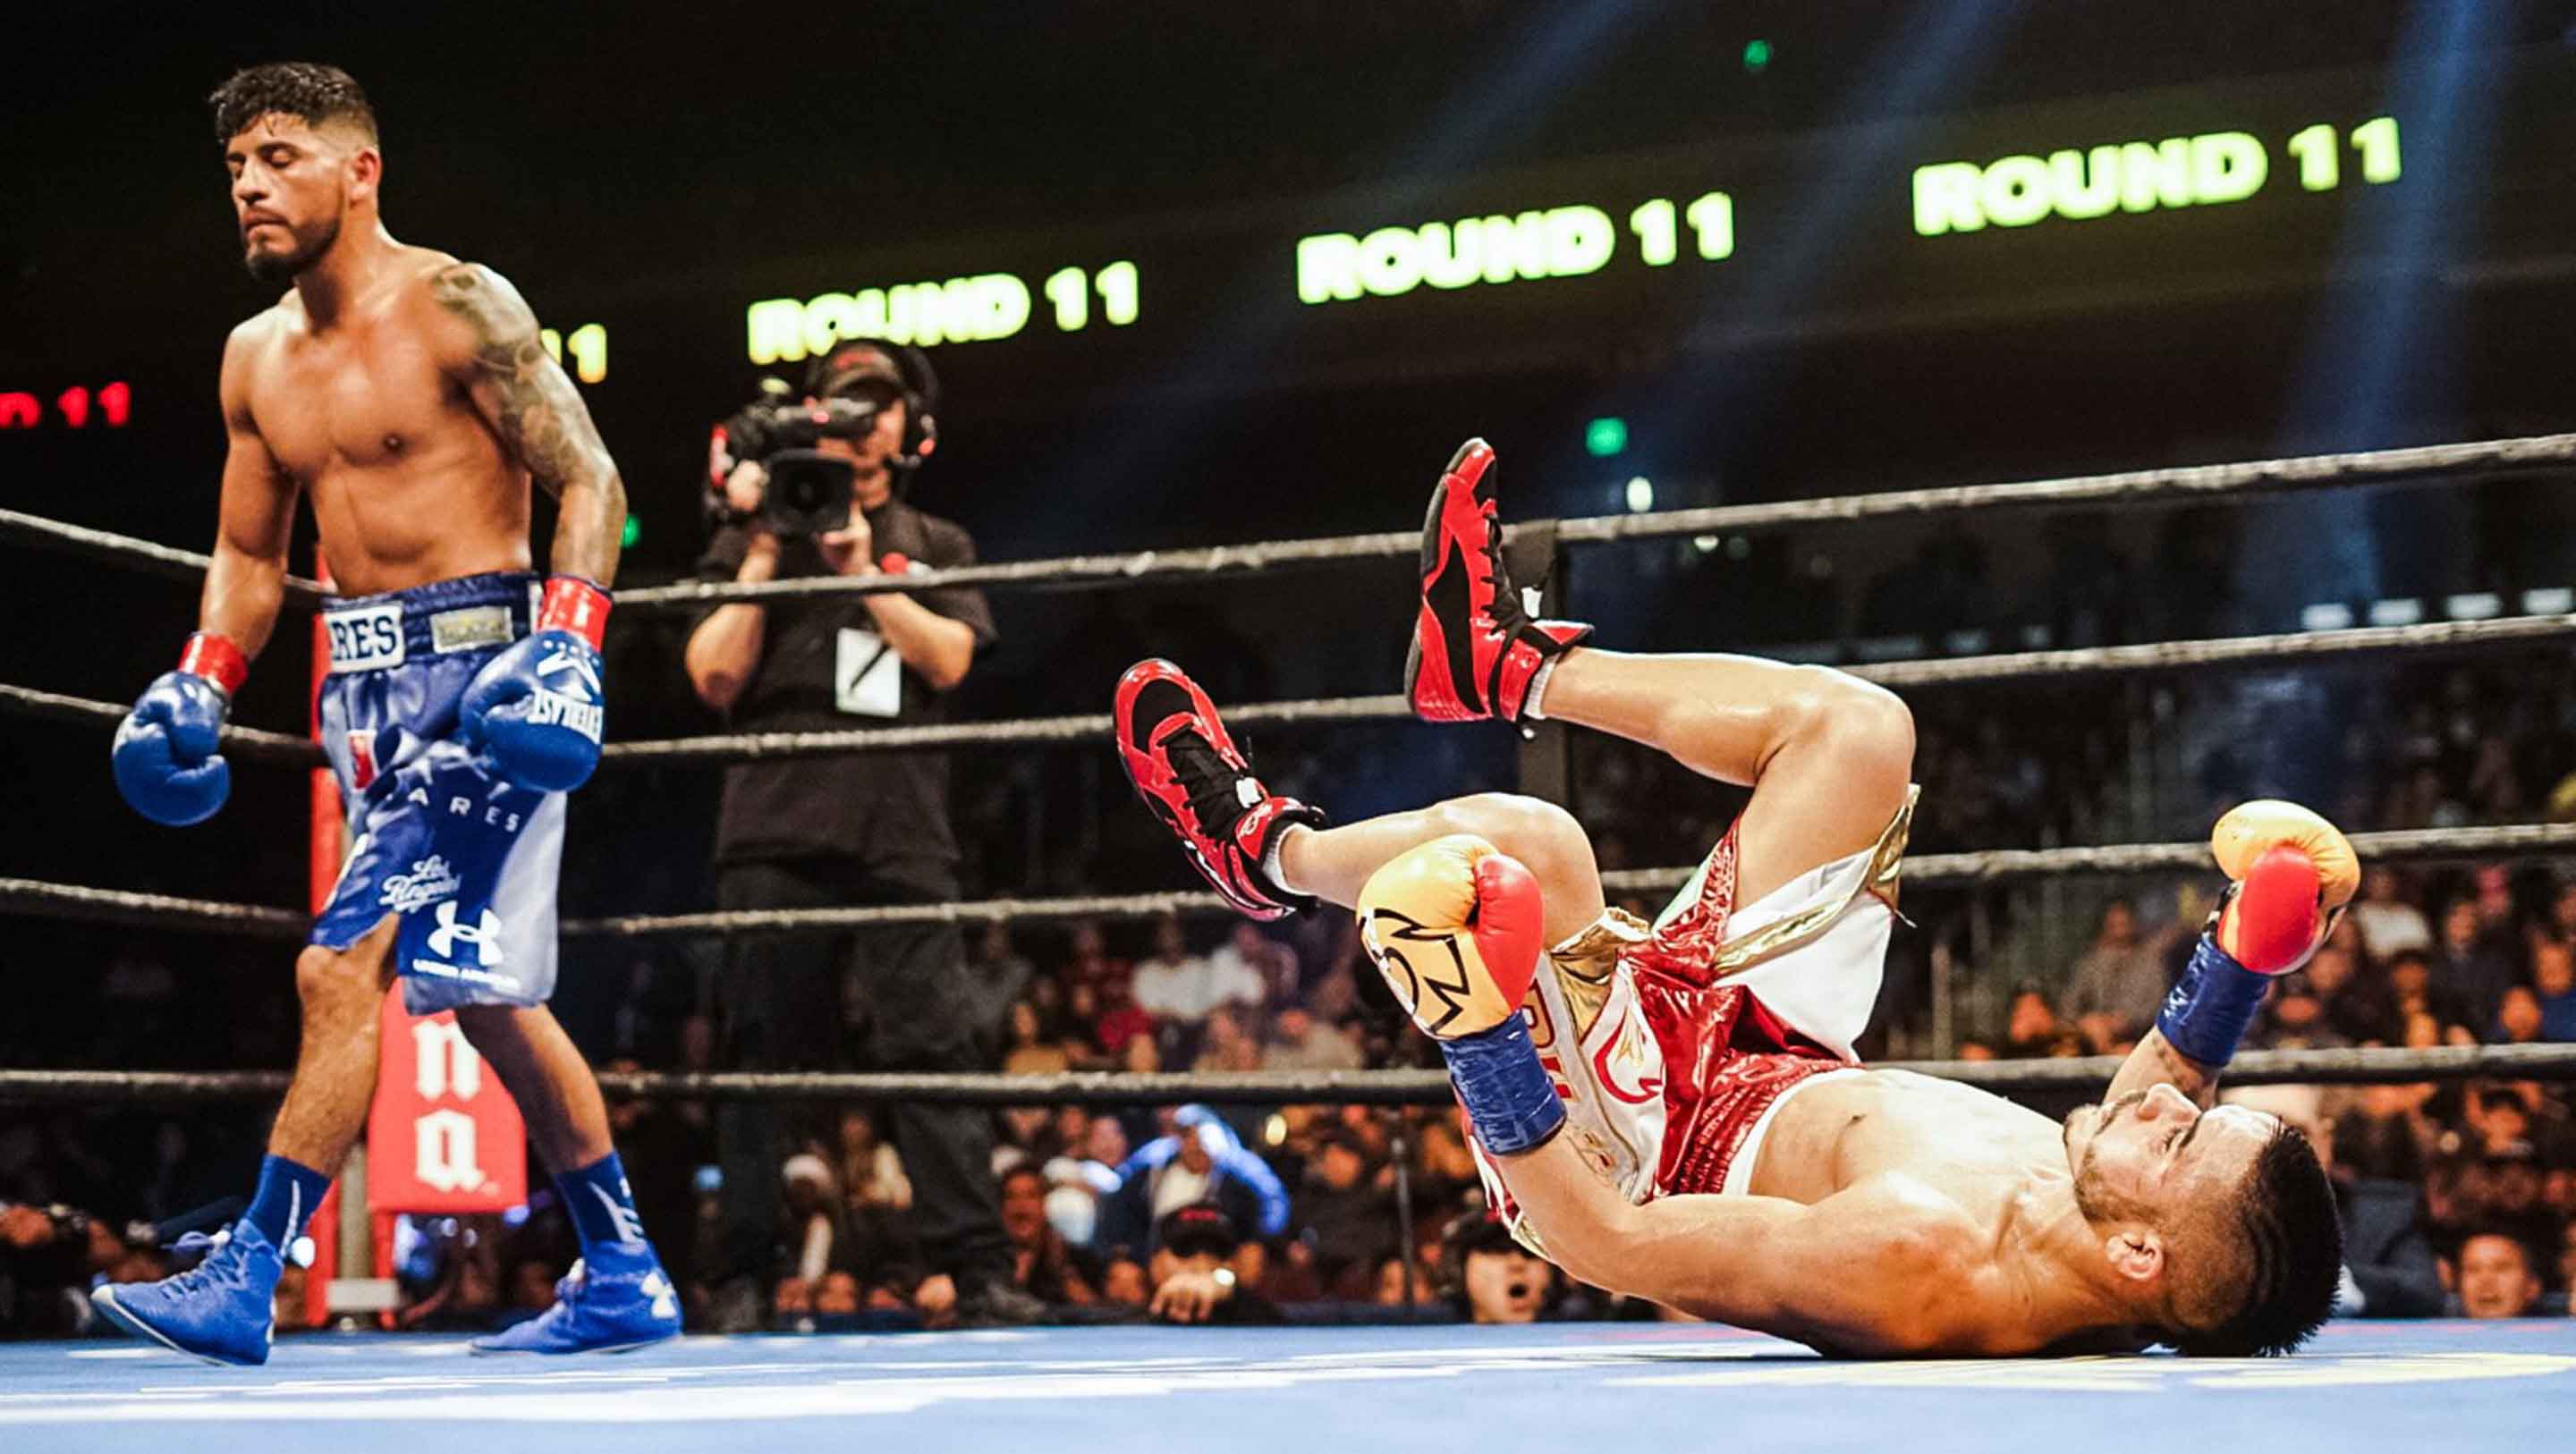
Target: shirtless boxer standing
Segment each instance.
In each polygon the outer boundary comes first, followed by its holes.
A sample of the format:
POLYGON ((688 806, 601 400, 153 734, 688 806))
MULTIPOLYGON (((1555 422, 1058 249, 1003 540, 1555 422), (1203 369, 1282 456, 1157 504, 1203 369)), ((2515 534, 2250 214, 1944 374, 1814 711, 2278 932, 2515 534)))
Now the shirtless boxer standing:
POLYGON ((293 288, 229 336, 219 388, 229 438, 213 559, 180 667, 151 683, 115 737, 113 774, 128 803, 154 822, 195 824, 220 808, 230 783, 217 741, 229 702, 276 622, 297 495, 310 491, 323 556, 344 596, 326 606, 331 672, 319 698, 324 744, 351 810, 351 854, 296 966, 303 1043, 250 1208, 197 1267, 157 1283, 97 1288, 97 1309, 124 1330, 215 1362, 261 1364, 273 1338, 271 1297, 282 1263, 364 1123, 377 1076, 379 1001, 395 976, 413 1014, 448 1009, 512 1094, 574 1222, 584 1251, 548 1313, 473 1345, 482 1352, 580 1352, 638 1347, 679 1333, 677 1298, 641 1228, 593 1074, 549 1010, 565 798, 596 766, 604 721, 600 646, 626 509, 621 480, 572 385, 542 347, 530 308, 495 272, 392 239, 377 216, 383 164, 371 108, 351 77, 326 65, 278 64, 241 71, 211 96, 250 273, 293 288), (530 480, 560 504, 549 579, 531 573, 530 480))
POLYGON ((2252 1354, 2294 1350, 2330 1312, 2340 1271, 2340 1236, 2327 1179, 2306 1141, 2271 1115, 2213 1104, 2217 1080, 2270 980, 2305 960, 2358 880, 2350 845, 2323 819, 2287 803, 2248 804, 2223 820, 2214 846, 2235 884, 2158 1021, 2097 1104, 2055 1122, 1976 1088, 1909 1073, 1860 1069, 1851 1050, 1876 999, 1913 799, 1911 717, 1892 694, 1838 672, 1724 655, 1630 656, 1581 645, 1588 626, 1529 619, 1503 567, 1487 446, 1471 440, 1434 489, 1407 692, 1426 720, 1572 721, 1662 749, 1703 775, 1755 787, 1743 813, 1654 925, 1606 905, 1587 838, 1564 809, 1529 798, 1485 794, 1333 829, 1309 806, 1265 791, 1197 686, 1169 662, 1140 662, 1120 682, 1118 744, 1132 780, 1214 886, 1245 914, 1270 920, 1319 898, 1359 910, 1364 942, 1402 1004, 1443 1049, 1497 1206, 1525 1243, 1585 1282, 1840 1353, 2000 1355, 2174 1346, 2189 1353, 2252 1354))

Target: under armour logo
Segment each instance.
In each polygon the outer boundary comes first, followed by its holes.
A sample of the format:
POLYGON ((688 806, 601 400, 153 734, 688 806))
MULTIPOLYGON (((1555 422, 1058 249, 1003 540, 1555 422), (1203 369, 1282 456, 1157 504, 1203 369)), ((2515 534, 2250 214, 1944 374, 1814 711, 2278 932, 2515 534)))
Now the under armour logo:
POLYGON ((474 947, 478 964, 488 968, 504 963, 504 953, 499 941, 503 926, 497 915, 488 907, 481 910, 478 924, 468 925, 457 922, 457 904, 452 899, 436 905, 437 926, 430 932, 427 942, 431 953, 450 960, 457 957, 456 945, 459 941, 474 947))

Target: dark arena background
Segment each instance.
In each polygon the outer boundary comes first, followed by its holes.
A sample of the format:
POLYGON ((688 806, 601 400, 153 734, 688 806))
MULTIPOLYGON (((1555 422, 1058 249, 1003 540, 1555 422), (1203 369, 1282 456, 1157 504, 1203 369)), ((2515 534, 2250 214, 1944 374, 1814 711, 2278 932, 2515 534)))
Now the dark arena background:
MULTIPOLYGON (((127 1450, 212 1434, 225 1448, 700 1447, 860 1437, 927 1449, 1536 1447, 1603 1437, 2049 1449, 2175 1412, 2275 1449, 2563 1447, 2576 1416, 2576 468, 2576 3, 2430 1, 1267 4, 168 6, 108 2, 0 18, 0 601, 0 1450, 127 1450), (2219 888, 2210 825, 2249 798, 2306 803, 2354 838, 2362 896, 2258 1013, 2227 1090, 2309 1132, 2339 1189, 2347 1262, 2338 1315, 2290 1358, 1841 1359, 1585 1285, 1516 1247, 1494 1221, 1443 1073, 1337 909, 1253 926, 1207 892, 1117 767, 1111 692, 1139 657, 1180 661, 1228 713, 1268 783, 1350 821, 1489 789, 1557 800, 1591 837, 1608 900, 1650 920, 1747 800, 1646 748, 1566 726, 1426 726, 1402 697, 1423 489, 1469 435, 1493 442, 1515 571, 1620 650, 1736 652, 1845 669, 1904 695, 1921 791, 1879 1003, 1856 1053, 1992 1088, 2054 1118, 2098 1099, 2191 951, 2219 888), (88 1296, 187 1267, 170 1244, 241 1216, 300 1037, 295 955, 341 839, 314 727, 315 598, 297 588, 231 713, 232 797, 210 823, 162 828, 127 808, 108 769, 114 726, 194 626, 226 437, 215 384, 227 333, 281 291, 247 277, 206 95, 240 67, 288 59, 346 68, 380 120, 385 226, 515 282, 618 463, 630 512, 606 644, 607 754, 567 809, 557 1016, 609 1089, 611 1123, 690 1336, 618 1359, 468 1360, 465 1340, 545 1310, 577 1253, 575 1222, 532 1153, 432 1133, 514 1114, 461 1036, 392 1028, 373 1125, 280 1290, 268 1363, 220 1370, 115 1334, 88 1296), (936 719, 762 722, 705 706, 686 665, 711 533, 710 428, 850 338, 919 346, 939 377, 938 444, 906 498, 971 533, 996 630, 936 719), (955 892, 720 905, 716 832, 729 763, 874 760, 946 780, 955 892), (1016 1301, 960 1298, 918 1242, 919 1108, 988 1118, 1016 1301), (765 946, 823 937, 850 956, 822 1060, 744 1061, 728 1016, 765 946), (934 972, 973 1064, 890 1063, 867 946, 924 921, 959 926, 934 972), (1209 1146, 1234 1328, 1172 1316, 1175 1137, 1209 1146), (770 1117, 765 1268, 743 1270, 738 1112, 770 1117)), ((320 571, 303 510, 288 570, 320 571)))

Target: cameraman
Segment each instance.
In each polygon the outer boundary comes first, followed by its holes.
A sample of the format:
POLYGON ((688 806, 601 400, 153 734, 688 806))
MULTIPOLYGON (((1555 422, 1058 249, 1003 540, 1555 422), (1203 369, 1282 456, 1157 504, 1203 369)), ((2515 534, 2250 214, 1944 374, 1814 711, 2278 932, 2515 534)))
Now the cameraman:
MULTIPOLYGON (((700 565, 700 579, 747 582, 973 564, 974 544, 964 528, 911 507, 899 487, 934 439, 935 383, 919 353, 859 341, 842 345, 808 370, 806 407, 737 415, 738 442, 762 419, 831 421, 807 451, 750 448, 722 481, 729 511, 700 565), (813 485, 848 478, 848 505, 813 485)), ((980 591, 942 590, 719 606, 694 628, 683 657, 697 695, 741 731, 787 732, 934 724, 995 628, 980 591)), ((943 752, 878 752, 740 763, 726 770, 716 844, 718 903, 728 911, 950 900, 961 892, 948 806, 949 765, 943 752)), ((961 935, 954 926, 906 925, 835 935, 753 935, 737 940, 718 990, 727 1064, 739 1070, 841 1069, 854 1039, 869 1069, 926 1072, 986 1070, 961 935)), ((916 1191, 912 1216, 931 1274, 909 1291, 926 1320, 1020 1321, 1033 1311, 1011 1285, 1011 1246, 1000 1222, 988 1117, 968 1107, 894 1105, 892 1135, 916 1191)), ((720 1328, 756 1327, 779 1267, 781 1168, 804 1138, 772 1105, 730 1104, 718 1116, 725 1222, 716 1276, 720 1328)))

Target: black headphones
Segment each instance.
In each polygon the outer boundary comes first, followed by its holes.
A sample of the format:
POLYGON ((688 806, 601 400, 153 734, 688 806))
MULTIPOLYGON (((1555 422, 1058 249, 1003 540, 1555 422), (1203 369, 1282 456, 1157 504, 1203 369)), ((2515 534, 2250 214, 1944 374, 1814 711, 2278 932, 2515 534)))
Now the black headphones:
POLYGON ((815 398, 829 397, 832 390, 856 381, 846 376, 862 349, 885 359, 896 373, 898 396, 906 407, 906 426, 897 457, 888 462, 894 468, 907 473, 918 469, 937 447, 940 383, 927 355, 921 348, 873 339, 854 339, 842 343, 809 363, 805 381, 805 394, 815 398))

